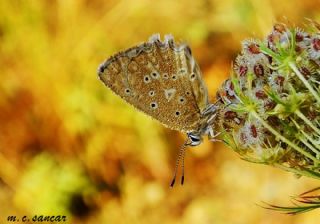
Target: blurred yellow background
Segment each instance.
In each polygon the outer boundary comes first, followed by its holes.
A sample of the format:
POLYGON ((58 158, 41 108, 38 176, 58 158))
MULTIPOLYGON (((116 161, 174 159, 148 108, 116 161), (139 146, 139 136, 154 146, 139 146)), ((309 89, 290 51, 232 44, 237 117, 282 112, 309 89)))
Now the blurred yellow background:
POLYGON ((46 215, 65 215, 68 223, 198 223, 265 224, 274 223, 311 224, 320 222, 320 210, 296 216, 285 215, 259 207, 262 201, 280 205, 290 205, 289 196, 301 193, 319 185, 319 181, 306 178, 297 179, 292 174, 269 167, 244 162, 231 150, 220 143, 204 142, 201 146, 187 149, 186 162, 186 179, 183 188, 178 183, 172 190, 169 186, 174 168, 176 156, 185 136, 165 128, 159 123, 134 109, 112 93, 97 78, 96 71, 100 63, 112 54, 146 40, 152 33, 172 33, 177 40, 183 40, 189 43, 202 70, 212 101, 219 85, 228 77, 232 60, 240 51, 241 41, 246 38, 261 38, 269 32, 276 21, 289 21, 293 24, 302 25, 306 17, 320 21, 320 0, 314 0, 223 0, 176 1, 168 0, 157 1, 139 0, 59 0, 27 1, 18 0, 0 2, 0 191, 0 223, 6 223, 9 215, 23 216, 46 215))

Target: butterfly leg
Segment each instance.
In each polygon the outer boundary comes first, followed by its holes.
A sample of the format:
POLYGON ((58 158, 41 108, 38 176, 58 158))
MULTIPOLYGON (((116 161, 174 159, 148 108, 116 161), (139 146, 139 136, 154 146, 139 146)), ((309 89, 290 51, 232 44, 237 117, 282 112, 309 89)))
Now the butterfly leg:
POLYGON ((203 115, 208 115, 214 113, 216 110, 217 109, 215 105, 211 104, 209 104, 203 112, 203 115))
POLYGON ((220 142, 222 141, 216 138, 220 133, 221 132, 219 132, 215 134, 213 129, 211 126, 208 131, 208 139, 211 141, 216 142, 220 142))

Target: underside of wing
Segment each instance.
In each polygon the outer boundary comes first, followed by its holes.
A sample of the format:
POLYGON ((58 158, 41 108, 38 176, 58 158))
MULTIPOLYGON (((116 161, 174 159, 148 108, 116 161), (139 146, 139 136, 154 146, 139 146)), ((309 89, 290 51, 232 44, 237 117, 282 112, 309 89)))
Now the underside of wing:
POLYGON ((156 119, 168 127, 172 129, 183 131, 192 131, 197 129, 202 118, 202 113, 208 104, 208 97, 207 90, 201 76, 200 70, 191 54, 190 48, 184 44, 176 44, 170 35, 165 36, 165 40, 162 42, 158 35, 153 35, 147 42, 119 53, 106 60, 99 68, 98 74, 100 78, 110 89, 129 103, 140 110, 156 119))

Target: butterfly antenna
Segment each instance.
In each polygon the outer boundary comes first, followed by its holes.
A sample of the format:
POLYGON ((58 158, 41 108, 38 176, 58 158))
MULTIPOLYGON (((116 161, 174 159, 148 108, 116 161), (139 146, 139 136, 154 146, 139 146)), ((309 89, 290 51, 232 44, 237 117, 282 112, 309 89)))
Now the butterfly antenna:
POLYGON ((184 173, 185 171, 184 166, 185 156, 186 146, 188 145, 184 144, 184 147, 181 148, 182 154, 182 172, 181 181, 181 185, 185 184, 184 183, 184 173))
POLYGON ((177 172, 181 158, 182 160, 182 175, 181 184, 183 184, 184 180, 184 162, 185 150, 188 145, 188 140, 186 140, 186 141, 182 146, 179 151, 179 154, 177 159, 176 162, 173 178, 171 182, 170 187, 173 187, 175 183, 176 179, 177 172))

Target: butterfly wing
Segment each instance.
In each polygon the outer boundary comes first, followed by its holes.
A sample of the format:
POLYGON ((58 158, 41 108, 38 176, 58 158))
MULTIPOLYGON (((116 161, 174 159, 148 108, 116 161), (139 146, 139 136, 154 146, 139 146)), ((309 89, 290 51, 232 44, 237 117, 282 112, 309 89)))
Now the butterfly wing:
POLYGON ((192 56, 190 48, 186 45, 176 45, 171 35, 165 36, 165 40, 161 42, 158 35, 153 35, 147 42, 119 53, 106 60, 99 68, 98 75, 105 85, 130 104, 159 121, 169 128, 185 132, 192 131, 197 129, 202 118, 202 113, 208 104, 208 96, 206 87, 202 79, 200 69, 192 56))

